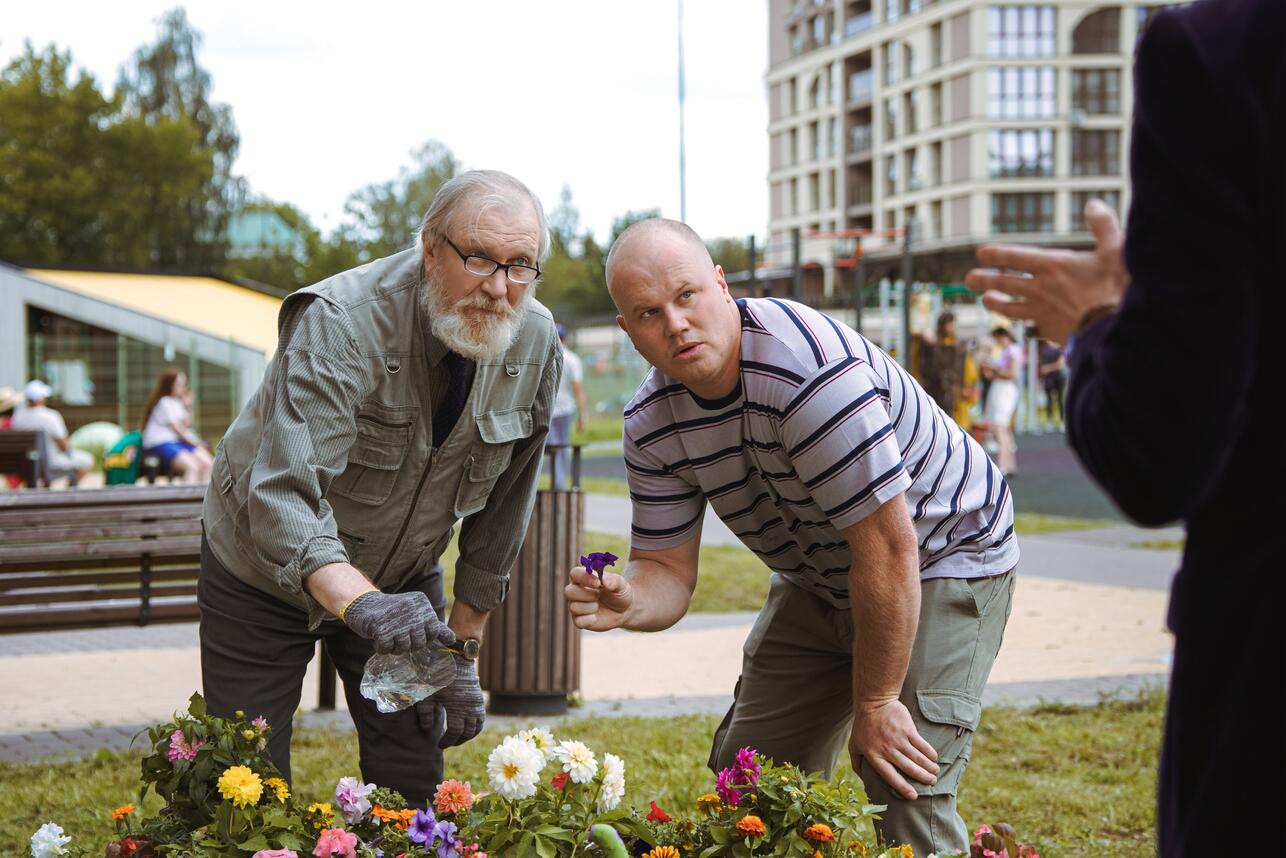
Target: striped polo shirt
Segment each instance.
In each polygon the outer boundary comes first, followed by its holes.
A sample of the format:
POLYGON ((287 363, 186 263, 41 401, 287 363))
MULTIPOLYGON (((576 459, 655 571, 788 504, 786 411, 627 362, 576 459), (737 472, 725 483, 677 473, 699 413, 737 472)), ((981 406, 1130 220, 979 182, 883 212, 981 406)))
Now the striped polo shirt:
POLYGON ((890 498, 904 492, 918 534, 921 577, 977 578, 1003 573, 1016 566, 1019 556, 1010 488, 981 447, 934 403, 914 379, 868 339, 821 313, 795 302, 768 298, 738 300, 741 320, 740 380, 736 389, 720 401, 704 400, 654 367, 624 411, 624 449, 633 509, 632 546, 656 551, 691 540, 709 502, 722 520, 772 570, 837 606, 846 605, 852 553, 840 530, 863 519, 890 498))

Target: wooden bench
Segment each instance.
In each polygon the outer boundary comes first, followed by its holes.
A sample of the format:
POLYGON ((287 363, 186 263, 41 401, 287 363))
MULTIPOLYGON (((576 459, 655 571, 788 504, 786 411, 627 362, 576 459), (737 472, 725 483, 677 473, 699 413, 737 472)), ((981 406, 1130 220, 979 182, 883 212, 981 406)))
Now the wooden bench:
MULTIPOLYGON (((195 587, 200 572, 201 516, 205 485, 175 484, 163 486, 127 486, 59 491, 24 490, 0 494, 0 634, 195 621, 200 618, 195 587)), ((335 673, 323 652, 319 708, 335 708, 335 673)))
POLYGON ((0 434, 0 474, 17 474, 21 476, 25 485, 35 488, 39 475, 41 433, 30 431, 22 431, 2 430, 0 434))

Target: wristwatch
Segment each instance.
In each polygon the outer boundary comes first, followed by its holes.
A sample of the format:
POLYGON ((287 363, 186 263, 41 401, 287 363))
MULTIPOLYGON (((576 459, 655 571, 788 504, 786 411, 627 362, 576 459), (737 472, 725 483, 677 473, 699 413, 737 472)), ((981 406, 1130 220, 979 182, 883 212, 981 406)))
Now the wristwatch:
POLYGON ((446 651, 459 655, 471 661, 476 661, 480 655, 481 642, 478 638, 466 638, 460 639, 457 647, 445 647, 446 651))

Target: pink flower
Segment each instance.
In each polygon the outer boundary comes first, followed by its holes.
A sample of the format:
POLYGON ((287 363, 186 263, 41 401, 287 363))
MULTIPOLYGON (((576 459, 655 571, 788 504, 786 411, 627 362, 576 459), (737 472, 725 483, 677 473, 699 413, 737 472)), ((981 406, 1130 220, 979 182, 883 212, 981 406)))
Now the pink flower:
POLYGON ((464 782, 454 779, 448 779, 440 784, 435 792, 434 805, 439 813, 448 814, 457 814, 469 811, 473 805, 475 797, 468 782, 464 782))
POLYGON ((291 849, 280 849, 260 850, 254 853, 253 858, 298 858, 297 853, 291 849))
POLYGON ((736 772, 729 768, 725 768, 718 773, 716 781, 716 792, 725 805, 736 808, 741 799, 741 794, 736 788, 736 772))
POLYGON ((334 858, 334 856, 344 856, 344 858, 356 858, 355 847, 358 841, 355 835, 341 828, 324 829, 320 834, 312 853, 317 858, 334 858))
POLYGON ((196 758, 198 749, 206 744, 205 740, 198 740, 192 743, 188 742, 180 728, 172 734, 167 757, 172 764, 181 759, 190 761, 196 758))

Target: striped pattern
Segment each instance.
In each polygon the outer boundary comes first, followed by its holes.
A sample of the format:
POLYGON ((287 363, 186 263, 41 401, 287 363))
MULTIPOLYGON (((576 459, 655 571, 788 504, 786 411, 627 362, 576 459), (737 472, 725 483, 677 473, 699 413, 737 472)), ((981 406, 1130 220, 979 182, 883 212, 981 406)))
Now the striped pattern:
POLYGON ((857 332, 804 305, 776 299, 742 299, 741 382, 734 392, 718 403, 700 399, 653 368, 625 410, 625 455, 633 507, 632 544, 644 550, 677 546, 692 538, 708 500, 722 520, 773 570, 840 607, 846 603, 851 554, 840 530, 863 519, 886 501, 904 491, 918 532, 922 578, 987 576, 1006 572, 1018 563, 1011 494, 1004 479, 977 443, 945 414, 903 369, 857 332))

